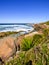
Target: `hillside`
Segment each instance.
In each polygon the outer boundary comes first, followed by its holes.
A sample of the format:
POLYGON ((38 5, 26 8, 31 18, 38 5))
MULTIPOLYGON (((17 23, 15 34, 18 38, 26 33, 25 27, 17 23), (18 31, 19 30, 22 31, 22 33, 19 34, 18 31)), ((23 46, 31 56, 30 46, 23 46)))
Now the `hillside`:
MULTIPOLYGON (((3 65, 4 64, 4 65, 49 65, 49 21, 44 23, 40 23, 40 24, 34 24, 34 32, 31 32, 31 33, 25 35, 20 36, 17 38, 15 39, 14 40, 11 38, 11 40, 10 39, 9 37, 7 40, 4 41, 8 44, 6 45, 7 47, 6 47, 7 49, 11 49, 12 50, 12 53, 10 53, 6 55, 6 54, 4 53, 3 57, 1 57, 1 55, 0 56, 1 63, 0 64, 3 65), (7 59, 8 56, 7 55, 9 55, 9 58, 7 59), (15 49, 15 53, 13 49, 15 49), (9 39, 9 42, 8 42, 8 39, 9 39), (13 40, 13 42, 11 40, 13 40), (12 44, 10 44, 11 42, 12 44), (13 48, 13 46, 15 47, 13 48), (5 58, 5 60, 3 60, 5 58), (7 42, 6 41, 7 41, 7 42), (9 54, 10 54, 10 55, 9 54)), ((5 43, 3 44, 3 48, 5 43)), ((9 51, 7 53, 11 51, 9 51)), ((1 51, 2 52, 3 50, 1 51)), ((1 48, 2 48, 2 47, 1 48)), ((5 48, 4 48, 5 49, 5 48)), ((0 53, 1 54, 1 53, 0 53)))
POLYGON ((39 24, 44 24, 49 25, 49 21, 42 23, 39 24))

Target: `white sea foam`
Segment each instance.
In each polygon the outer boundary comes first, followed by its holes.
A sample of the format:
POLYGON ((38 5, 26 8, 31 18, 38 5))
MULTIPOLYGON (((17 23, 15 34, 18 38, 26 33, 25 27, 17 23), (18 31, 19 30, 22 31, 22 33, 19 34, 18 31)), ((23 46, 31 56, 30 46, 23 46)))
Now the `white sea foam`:
POLYGON ((21 31, 30 32, 34 29, 32 27, 25 25, 0 25, 0 32, 14 31, 18 32, 21 31))

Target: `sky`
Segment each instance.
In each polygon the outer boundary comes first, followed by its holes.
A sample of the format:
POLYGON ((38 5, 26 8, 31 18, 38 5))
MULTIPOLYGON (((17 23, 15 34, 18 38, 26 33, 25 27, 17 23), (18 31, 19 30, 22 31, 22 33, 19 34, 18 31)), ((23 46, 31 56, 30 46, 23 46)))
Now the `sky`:
POLYGON ((0 23, 35 23, 44 22, 49 20, 49 0, 0 0, 0 23))

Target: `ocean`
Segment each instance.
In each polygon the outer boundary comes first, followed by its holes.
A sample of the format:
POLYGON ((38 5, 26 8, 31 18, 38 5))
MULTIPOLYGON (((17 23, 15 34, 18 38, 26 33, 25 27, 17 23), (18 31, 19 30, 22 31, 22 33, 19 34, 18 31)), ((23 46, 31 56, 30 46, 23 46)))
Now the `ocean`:
POLYGON ((26 23, 28 24, 24 23, 0 23, 0 32, 9 32, 7 31, 13 32, 11 31, 16 32, 22 31, 28 33, 32 31, 33 29, 33 28, 30 24, 26 23))

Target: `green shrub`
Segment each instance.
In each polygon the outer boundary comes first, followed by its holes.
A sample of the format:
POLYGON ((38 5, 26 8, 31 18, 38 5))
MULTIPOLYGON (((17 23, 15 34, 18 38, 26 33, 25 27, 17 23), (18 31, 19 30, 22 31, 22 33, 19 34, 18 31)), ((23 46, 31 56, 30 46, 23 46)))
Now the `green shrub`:
POLYGON ((49 47, 48 46, 49 42, 49 38, 46 38, 48 33, 47 32, 46 30, 44 33, 44 35, 35 34, 33 37, 29 37, 25 38, 22 40, 21 49, 22 50, 21 53, 20 52, 18 58, 14 57, 14 59, 9 62, 8 62, 4 65, 30 65, 30 60, 32 63, 32 65, 49 65, 49 47), (24 51, 26 52, 23 52, 24 51))
POLYGON ((33 46, 36 46, 42 42, 43 38, 43 36, 38 34, 35 34, 33 37, 33 46))
POLYGON ((5 63, 5 65, 24 65, 25 53, 26 52, 22 52, 20 53, 18 58, 14 57, 11 61, 5 63))
POLYGON ((43 29, 43 33, 45 37, 49 36, 49 29, 43 29))
POLYGON ((32 49, 32 40, 34 39, 30 38, 25 38, 22 40, 21 49, 24 51, 26 51, 30 49, 31 47, 32 49))

